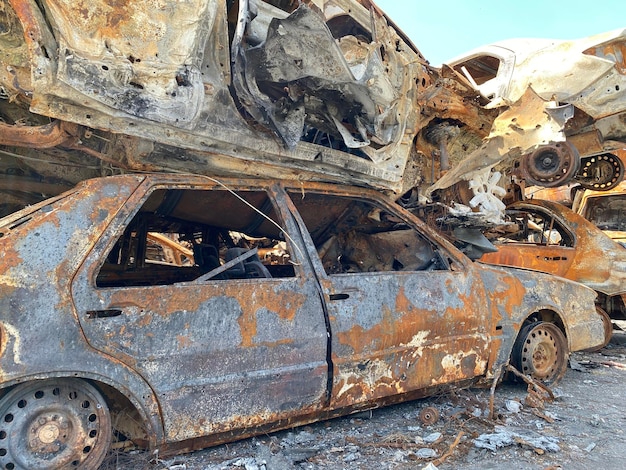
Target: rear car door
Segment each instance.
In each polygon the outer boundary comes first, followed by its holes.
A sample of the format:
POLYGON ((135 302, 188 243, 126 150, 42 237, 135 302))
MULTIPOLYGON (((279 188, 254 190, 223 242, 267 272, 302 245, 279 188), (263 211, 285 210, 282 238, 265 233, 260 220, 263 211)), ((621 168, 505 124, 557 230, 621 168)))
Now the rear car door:
POLYGON ((72 285, 73 300, 85 335, 93 347, 127 364, 147 381, 159 396, 167 438, 171 440, 182 440, 206 434, 253 426, 314 411, 327 404, 327 332, 319 289, 305 263, 301 262, 299 240, 283 235, 290 232, 274 202, 273 191, 244 187, 232 192, 223 188, 164 184, 149 187, 147 182, 133 197, 87 258, 72 285))
POLYGON ((486 263, 527 268, 565 277, 575 259, 576 253, 576 236, 551 212, 546 208, 521 203, 517 203, 507 212, 515 223, 511 231, 503 234, 493 242, 498 248, 498 252, 484 253, 480 260, 486 263))
POLYGON ((311 256, 318 259, 329 315, 333 370, 332 407, 350 406, 392 395, 474 378, 485 373, 489 354, 489 333, 490 317, 479 276, 472 275, 471 264, 422 232, 420 222, 393 206, 355 196, 298 190, 289 193, 318 251, 311 256))

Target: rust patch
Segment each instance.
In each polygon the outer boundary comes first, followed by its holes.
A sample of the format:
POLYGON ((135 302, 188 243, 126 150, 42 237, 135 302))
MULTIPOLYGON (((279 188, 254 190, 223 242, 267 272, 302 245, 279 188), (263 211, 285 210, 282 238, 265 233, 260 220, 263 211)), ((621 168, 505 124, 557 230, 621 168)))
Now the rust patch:
POLYGON ((192 342, 188 336, 184 335, 177 335, 176 338, 178 343, 179 349, 185 349, 186 347, 190 347, 192 344, 192 342))
POLYGON ((615 66, 620 74, 626 74, 626 43, 623 41, 615 41, 615 42, 603 45, 603 46, 591 48, 585 51, 586 53, 607 59, 615 62, 615 66))
MULTIPOLYGON (((1 267, 3 272, 6 273, 12 268, 19 266, 23 261, 22 257, 18 253, 16 250, 3 248, 2 251, 2 259, 0 267, 1 267)), ((3 280, 3 284, 12 285, 8 278, 5 280, 7 281, 3 280)), ((7 277, 7 275, 3 274, 0 279, 7 277)))
POLYGON ((499 290, 487 290, 487 295, 490 299, 492 305, 504 305, 503 310, 508 313, 514 312, 520 304, 521 306, 526 290, 522 283, 516 278, 512 276, 502 276, 500 279, 499 290))

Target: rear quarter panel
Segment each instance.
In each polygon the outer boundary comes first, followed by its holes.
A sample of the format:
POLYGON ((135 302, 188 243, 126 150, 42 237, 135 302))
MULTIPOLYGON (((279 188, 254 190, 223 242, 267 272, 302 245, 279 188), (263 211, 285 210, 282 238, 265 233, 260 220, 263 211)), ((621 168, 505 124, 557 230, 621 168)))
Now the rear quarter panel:
POLYGON ((491 310, 495 310, 494 317, 500 319, 495 326, 494 346, 492 350, 496 354, 490 370, 494 371, 508 361, 516 337, 522 327, 525 320, 535 312, 555 312, 567 338, 569 350, 573 352, 590 348, 602 344, 604 337, 604 328, 600 316, 596 313, 594 301, 596 295, 594 291, 580 284, 560 278, 541 273, 512 268, 490 266, 478 263, 486 290, 491 310))

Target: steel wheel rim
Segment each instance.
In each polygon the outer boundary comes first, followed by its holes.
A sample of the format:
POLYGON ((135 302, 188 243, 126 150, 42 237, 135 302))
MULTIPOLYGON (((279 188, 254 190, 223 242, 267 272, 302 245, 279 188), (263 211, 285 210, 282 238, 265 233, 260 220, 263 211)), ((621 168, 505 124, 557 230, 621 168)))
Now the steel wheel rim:
POLYGON ((566 369, 562 366, 567 362, 566 346, 563 341, 563 337, 557 327, 549 323, 540 323, 529 330, 525 338, 522 346, 520 358, 521 362, 521 370, 524 374, 546 382, 552 382, 558 380, 566 369))
POLYGON ((111 438, 111 425, 109 412, 101 395, 88 383, 74 379, 38 381, 19 386, 9 392, 0 402, 0 466, 5 469, 97 468, 109 447, 111 438))

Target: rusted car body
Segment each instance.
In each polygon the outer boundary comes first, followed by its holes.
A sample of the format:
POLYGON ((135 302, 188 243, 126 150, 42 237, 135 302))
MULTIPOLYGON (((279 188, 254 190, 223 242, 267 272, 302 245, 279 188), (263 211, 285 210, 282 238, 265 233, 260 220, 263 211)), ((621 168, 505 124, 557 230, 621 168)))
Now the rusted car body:
MULTIPOLYGON (((479 261, 492 264, 523 267, 556 275, 582 283, 598 292, 597 304, 610 318, 622 320, 626 319, 626 249, 601 231, 598 227, 570 209, 555 202, 536 200, 527 200, 514 203, 506 209, 515 225, 497 238, 491 240, 499 251, 483 254, 479 261)), ((610 320, 607 326, 610 332, 610 320)))
POLYGON ((575 195, 573 199, 572 209, 594 224, 611 238, 626 247, 626 182, 623 182, 608 191, 596 191, 590 190, 578 191, 575 195))
POLYGON ((604 341, 603 321, 594 309, 595 292, 579 284, 539 273, 472 262, 436 232, 378 192, 326 184, 148 174, 89 179, 68 192, 0 219, 0 386, 0 465, 6 468, 97 468, 113 435, 167 453, 183 451, 438 392, 444 388, 498 380, 508 360, 525 373, 545 382, 557 381, 565 371, 569 352, 596 346, 604 341), (148 250, 150 234, 158 233, 192 249, 194 265, 153 259, 148 250))
MULTIPOLYGON (((85 178, 145 170, 217 175, 283 178, 346 183, 374 188, 399 198, 409 191, 419 195, 420 202, 471 203, 477 211, 503 210, 500 198, 521 155, 565 141, 566 126, 572 118, 572 106, 539 95, 529 88, 495 110, 460 72, 433 68, 406 36, 369 0, 162 0, 156 3, 142 1, 0 0, 0 190, 4 196, 3 214, 63 191, 85 178), (495 168, 503 178, 494 178, 490 169, 495 168)), ((578 125, 576 135, 586 130, 578 125)))

